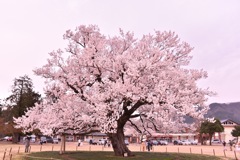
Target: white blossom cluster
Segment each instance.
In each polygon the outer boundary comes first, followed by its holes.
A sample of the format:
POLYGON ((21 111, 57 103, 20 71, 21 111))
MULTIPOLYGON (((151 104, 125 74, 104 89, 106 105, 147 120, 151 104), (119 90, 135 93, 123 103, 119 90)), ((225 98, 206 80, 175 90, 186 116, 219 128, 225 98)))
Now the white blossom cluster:
POLYGON ((214 118, 206 118, 207 121, 211 123, 215 123, 216 121, 217 120, 213 117, 214 118))

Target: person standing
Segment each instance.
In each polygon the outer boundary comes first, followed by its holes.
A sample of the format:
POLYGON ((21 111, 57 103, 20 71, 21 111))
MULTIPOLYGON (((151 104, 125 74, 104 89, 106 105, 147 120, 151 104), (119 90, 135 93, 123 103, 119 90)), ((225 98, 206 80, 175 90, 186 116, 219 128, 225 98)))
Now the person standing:
POLYGON ((108 140, 104 140, 104 146, 105 148, 108 142, 106 141, 108 140))
POLYGON ((90 146, 91 145, 93 144, 93 140, 91 138, 89 141, 90 146))
POLYGON ((224 140, 222 144, 223 144, 223 150, 227 150, 226 147, 226 142, 224 140))
POLYGON ((25 139, 25 153, 29 152, 30 142, 31 137, 28 137, 28 135, 25 139))
POLYGON ((144 153, 146 146, 146 142, 145 141, 147 140, 143 139, 141 145, 142 150, 144 153))
POLYGON ((153 144, 151 140, 149 140, 150 150, 152 150, 153 144))
POLYGON ((150 151, 150 147, 151 143, 150 145, 150 140, 147 140, 146 143, 147 150, 150 151))
POLYGON ((78 146, 82 145, 81 144, 81 139, 79 137, 78 142, 78 146))
POLYGON ((111 148, 111 141, 110 140, 106 141, 109 143, 107 144, 109 148, 110 146, 111 148))
POLYGON ((229 140, 230 150, 231 152, 232 150, 233 143, 232 140, 229 140))
POLYGON ((235 147, 235 151, 238 152, 240 152, 240 142, 239 142, 237 143, 236 143, 235 147))

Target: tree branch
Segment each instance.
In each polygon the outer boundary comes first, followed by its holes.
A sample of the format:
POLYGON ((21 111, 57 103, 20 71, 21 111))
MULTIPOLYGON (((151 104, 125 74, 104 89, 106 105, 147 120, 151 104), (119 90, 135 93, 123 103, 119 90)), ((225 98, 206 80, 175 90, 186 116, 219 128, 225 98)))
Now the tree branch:
POLYGON ((139 127, 135 124, 130 120, 128 120, 135 129, 137 132, 142 133, 142 131, 138 128, 139 127))

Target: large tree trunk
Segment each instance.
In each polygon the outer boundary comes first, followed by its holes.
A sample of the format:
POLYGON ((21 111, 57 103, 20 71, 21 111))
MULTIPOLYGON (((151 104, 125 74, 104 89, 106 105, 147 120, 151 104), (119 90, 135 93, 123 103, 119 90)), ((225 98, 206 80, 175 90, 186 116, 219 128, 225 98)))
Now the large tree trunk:
POLYGON ((209 142, 210 140, 209 144, 212 145, 212 138, 213 134, 209 134, 209 140, 210 138, 209 142))
POLYGON ((200 134, 200 140, 202 146, 203 144, 203 138, 201 132, 200 134))
POLYGON ((125 143, 125 139, 124 135, 123 128, 118 128, 116 133, 108 133, 108 135, 111 141, 112 145, 115 155, 116 156, 134 156, 133 154, 128 148, 125 143))
POLYGON ((61 141, 60 154, 64 154, 66 150, 66 138, 65 134, 62 134, 61 137, 61 141))
POLYGON ((16 143, 20 142, 20 134, 15 132, 12 134, 12 143, 16 143))

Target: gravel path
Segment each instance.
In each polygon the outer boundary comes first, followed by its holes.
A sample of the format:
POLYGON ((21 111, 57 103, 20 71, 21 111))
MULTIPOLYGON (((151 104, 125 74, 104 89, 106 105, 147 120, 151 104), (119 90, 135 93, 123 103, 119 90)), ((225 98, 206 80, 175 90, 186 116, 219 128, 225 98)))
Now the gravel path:
MULTIPOLYGON (((170 145, 164 146, 153 146, 153 150, 150 152, 165 152, 186 153, 199 154, 214 155, 228 160, 233 159, 237 159, 235 158, 236 156, 239 160, 240 158, 240 152, 238 152, 230 151, 229 148, 224 152, 222 145, 214 145, 210 146, 200 145, 194 145, 181 146, 169 144, 170 145)), ((20 153, 24 153, 24 144, 13 144, 5 142, 0 142, 0 160, 3 160, 4 155, 5 153, 5 158, 4 160, 9 160, 11 155, 15 156, 19 154, 20 153)), ((113 151, 111 147, 104 147, 101 145, 89 145, 85 143, 81 146, 77 147, 77 142, 67 142, 66 147, 66 151, 77 151, 75 150, 82 151, 113 151)), ((45 144, 41 145, 36 143, 32 143, 31 146, 31 152, 50 151, 59 151, 60 149, 60 144, 45 144)), ((130 144, 128 148, 132 151, 142 151, 141 145, 139 144, 130 144)))

